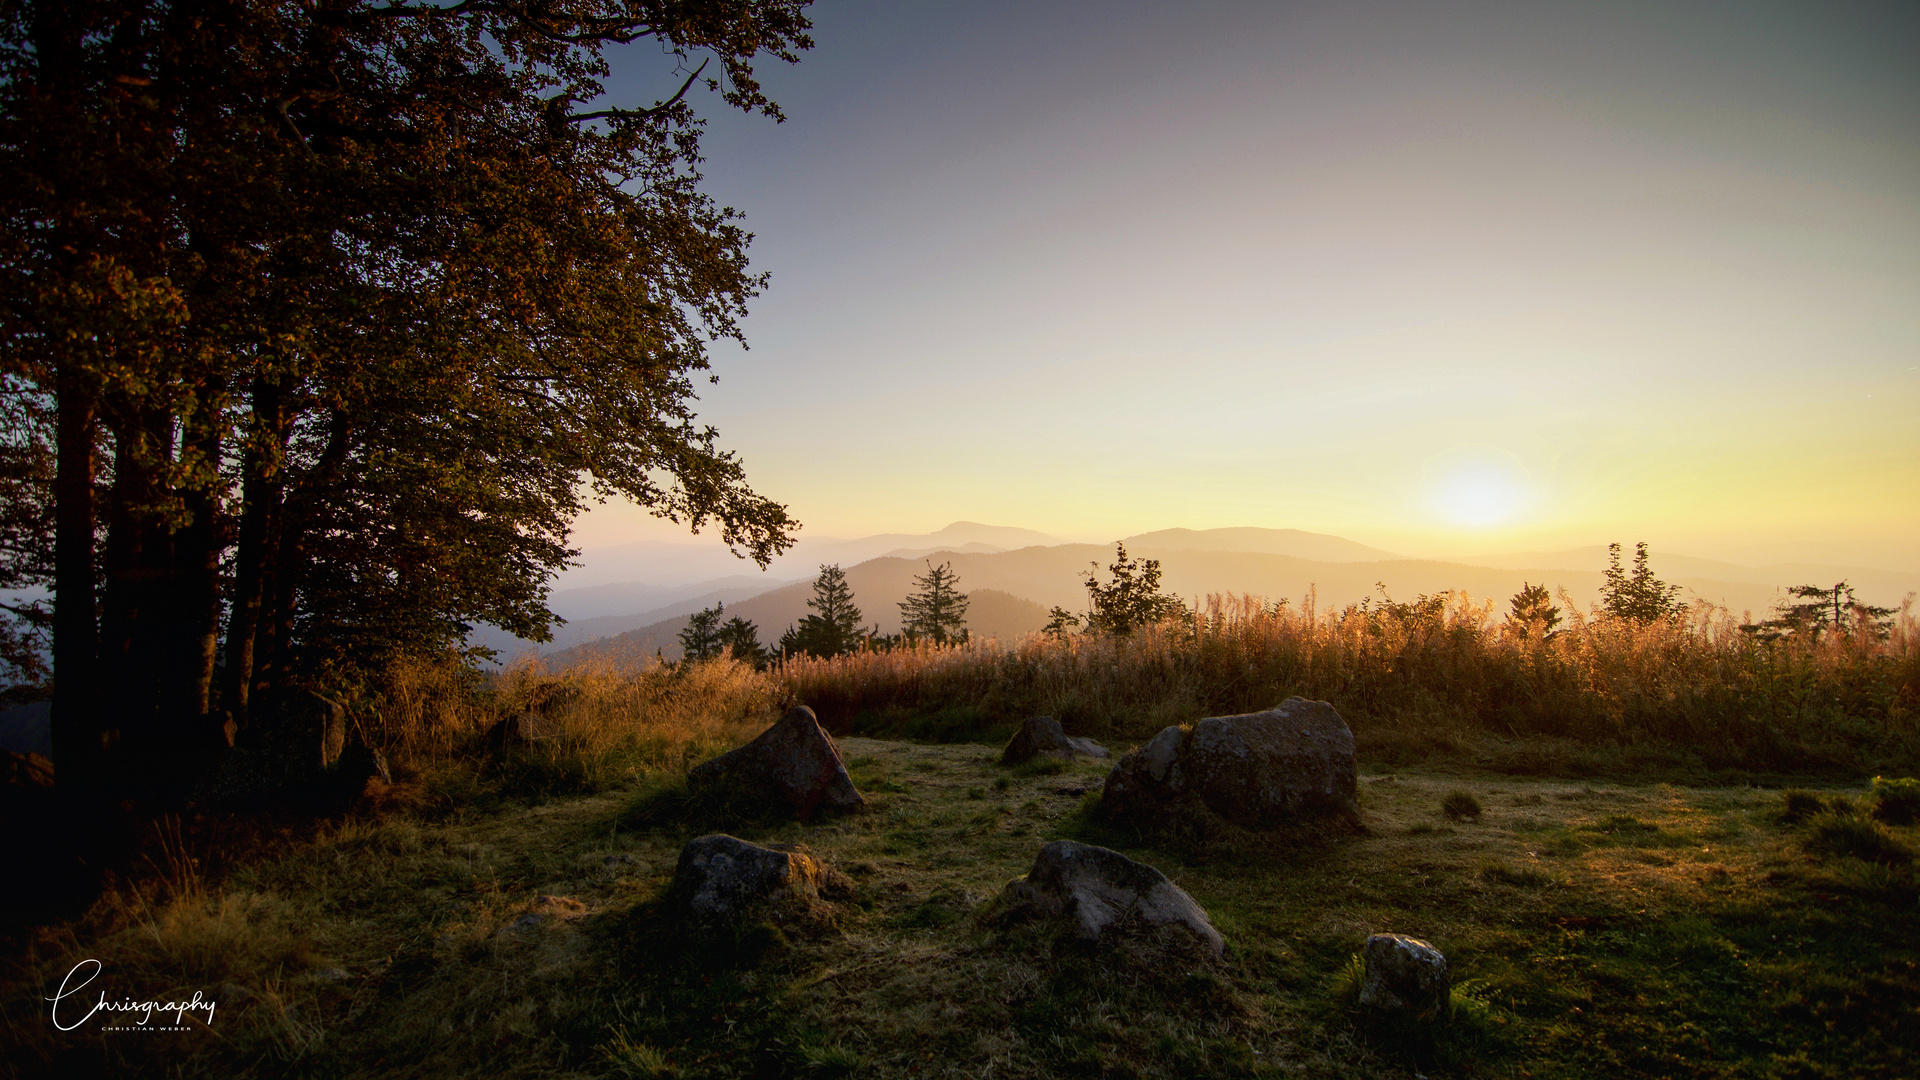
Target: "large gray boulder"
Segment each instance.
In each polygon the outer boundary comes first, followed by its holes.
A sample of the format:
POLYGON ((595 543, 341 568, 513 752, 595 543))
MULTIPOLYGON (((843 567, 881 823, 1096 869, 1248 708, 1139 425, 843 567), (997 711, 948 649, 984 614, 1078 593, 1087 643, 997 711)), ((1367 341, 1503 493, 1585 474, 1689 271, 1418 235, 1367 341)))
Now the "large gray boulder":
POLYGON ((865 799, 854 786, 838 748, 819 723, 811 708, 795 706, 770 728, 748 744, 698 765, 688 773, 689 784, 697 787, 722 782, 735 784, 744 790, 784 804, 802 821, 821 811, 849 811, 864 808, 865 799))
POLYGON ((1043 846, 1028 874, 1010 882, 996 902, 992 918, 1003 923, 1033 919, 1060 919, 1069 926, 1074 937, 1096 943, 1126 932, 1174 927, 1191 935, 1217 956, 1224 950, 1223 940, 1200 905, 1158 870, 1110 849, 1061 839, 1043 846))
POLYGON ((1175 814, 1196 801, 1226 821, 1251 829, 1270 828, 1309 813, 1328 812, 1352 813, 1357 807, 1353 734, 1330 704, 1294 697, 1265 712, 1202 719, 1190 730, 1170 726, 1117 764, 1109 775, 1103 795, 1102 812, 1114 818, 1154 820, 1175 814))
POLYGON ((1110 756, 1109 750, 1090 739, 1067 736, 1059 721, 1051 717, 1035 716, 1026 720, 1004 750, 1000 760, 1002 765, 1017 765, 1045 755, 1067 760, 1077 757, 1104 759, 1110 756))
POLYGON ((531 712, 523 712, 496 722, 487 732, 486 739, 489 747, 497 752, 513 746, 524 746, 557 738, 561 732, 559 722, 531 712))
POLYGON ((195 790, 197 797, 215 802, 240 802, 283 795, 356 795, 370 779, 390 779, 385 757, 358 742, 348 740, 345 707, 330 698, 306 690, 285 690, 256 701, 250 722, 238 732, 235 745, 223 754, 195 790))
POLYGON ((840 898, 851 892, 850 882, 803 849, 784 849, 760 846, 725 834, 712 834, 694 839, 684 846, 663 903, 669 915, 700 930, 724 930, 761 917, 781 924, 818 914, 822 897, 840 898))
POLYGON ((1425 1020, 1431 1020, 1444 1014, 1450 1001, 1451 980, 1446 956, 1423 940, 1396 934, 1374 934, 1367 940, 1364 953, 1365 975, 1357 1001, 1360 1006, 1380 1013, 1425 1020))

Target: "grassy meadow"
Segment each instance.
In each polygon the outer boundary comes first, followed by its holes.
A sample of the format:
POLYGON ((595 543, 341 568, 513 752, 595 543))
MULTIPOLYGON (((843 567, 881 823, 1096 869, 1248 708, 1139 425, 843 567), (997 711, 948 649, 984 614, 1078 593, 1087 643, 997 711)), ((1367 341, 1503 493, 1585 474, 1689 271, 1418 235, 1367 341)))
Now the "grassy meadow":
POLYGON ((362 734, 391 754, 395 778, 332 816, 177 814, 153 820, 144 851, 87 910, 6 932, 0 1015, 6 1075, 299 1076, 1330 1076, 1910 1077, 1920 1021, 1920 831, 1896 789, 1869 790, 1873 774, 1912 775, 1917 641, 1909 619, 1883 641, 1756 645, 1704 612, 1688 627, 1578 623, 1550 641, 1506 630, 1473 605, 1323 613, 1218 600, 1192 624, 1111 640, 1066 638, 793 661, 765 672, 727 661, 668 668, 600 663, 554 673, 529 661, 486 678, 434 663, 397 668, 353 705, 362 734), (1357 731, 1361 761, 1361 831, 1159 837, 1111 831, 1096 816, 1104 763, 999 767, 996 744, 1022 715, 1046 711, 1123 751, 1164 724, 1270 705, 1291 693, 1333 700, 1357 731), (1224 958, 1067 948, 1033 932, 982 926, 981 908, 1054 837, 1101 842, 1160 868, 1202 903, 1230 944, 1224 958), (735 941, 696 949, 662 934, 652 914, 685 840, 710 831, 804 845, 853 879, 856 894, 818 926, 745 928, 735 941), (836 731, 869 810, 809 824, 772 821, 685 788, 687 766, 753 736, 789 702, 810 703, 836 731), (1457 983, 1452 1019, 1417 1033, 1374 1029, 1350 1008, 1353 954, 1382 930, 1425 937, 1451 957, 1457 983), (218 1000, 212 1028, 140 1034, 54 1031, 43 999, 76 962, 97 958, 117 994, 218 1000), (526 709, 548 718, 554 737, 491 752, 483 735, 496 719, 526 709))

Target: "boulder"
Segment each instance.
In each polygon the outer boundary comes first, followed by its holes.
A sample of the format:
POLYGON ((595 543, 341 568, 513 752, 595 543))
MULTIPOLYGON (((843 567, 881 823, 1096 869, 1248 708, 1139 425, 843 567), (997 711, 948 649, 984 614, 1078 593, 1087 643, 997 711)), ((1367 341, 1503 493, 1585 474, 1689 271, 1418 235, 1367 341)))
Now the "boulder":
POLYGON ((543 741, 556 737, 560 731, 558 723, 532 712, 523 712, 513 716, 500 720, 489 729, 486 736, 489 747, 497 752, 509 746, 521 746, 543 741))
POLYGON ((1006 747, 1000 759, 1002 765, 1017 765, 1044 755, 1065 759, 1080 757, 1104 759, 1110 756, 1106 748, 1089 739, 1067 736, 1059 721, 1051 717, 1037 716, 1027 719, 1006 747))
POLYGON ((263 717, 257 710, 253 721, 238 734, 239 745, 262 755, 288 774, 314 773, 332 766, 346 747, 345 709, 341 704, 319 694, 303 690, 288 690, 273 694, 263 717))
POLYGON ((784 805, 803 821, 820 811, 850 811, 865 807, 865 800, 855 787, 836 744, 824 730, 809 707, 796 705, 771 727, 748 744, 698 765, 688 773, 688 783, 694 787, 726 782, 784 805))
POLYGON ((1119 818, 1158 818, 1196 800, 1225 820, 1249 829, 1268 829, 1311 812, 1353 813, 1357 807, 1353 734, 1330 704, 1294 697, 1265 712, 1202 719, 1190 730, 1170 726, 1120 761, 1110 773, 1103 794, 1102 813, 1119 818))
POLYGON ((851 883, 802 848, 764 847, 724 834, 712 834, 694 839, 684 846, 663 903, 669 916, 700 929, 721 931, 761 917, 783 924, 817 914, 821 899, 851 896, 851 883))
POLYGON ((1447 960, 1443 954, 1425 941, 1397 934, 1374 934, 1367 940, 1364 953, 1365 975, 1357 1001, 1361 1007, 1383 1013, 1422 1019, 1432 1019, 1443 1014, 1449 1004, 1451 983, 1447 960))
POLYGON ((41 789, 52 788, 55 783, 53 762, 47 757, 35 752, 22 753, 9 750, 0 750, 0 787, 12 789, 41 789))
POLYGON ((1068 840, 1058 840, 1043 846, 1028 874, 1010 882, 998 898, 992 918, 1003 923, 1031 919, 1058 919, 1066 923, 1074 937, 1097 943, 1127 932, 1171 928, 1190 934, 1217 956, 1224 950, 1223 940, 1200 905, 1158 870, 1109 849, 1068 840))
POLYGON ((242 802, 281 795, 310 796, 357 796, 371 779, 391 779, 385 757, 356 740, 348 741, 344 706, 309 690, 282 691, 255 703, 249 723, 237 733, 236 745, 222 754, 196 790, 196 796, 216 802, 242 802))

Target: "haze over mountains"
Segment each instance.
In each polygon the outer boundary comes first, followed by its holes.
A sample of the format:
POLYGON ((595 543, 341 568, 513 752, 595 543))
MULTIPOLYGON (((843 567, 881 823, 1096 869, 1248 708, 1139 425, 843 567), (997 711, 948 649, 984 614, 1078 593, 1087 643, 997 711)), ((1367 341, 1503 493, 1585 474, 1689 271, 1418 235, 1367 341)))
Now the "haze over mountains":
MULTIPOLYGON (((580 566, 559 577, 549 605, 568 622, 538 651, 552 655, 589 642, 630 655, 677 655, 677 636, 689 615, 718 603, 759 626, 762 644, 770 644, 807 614, 812 580, 822 562, 842 565, 867 623, 889 634, 899 630, 898 607, 929 562, 949 562, 972 599, 968 625, 976 636, 1010 640, 1043 627, 1052 605, 1078 611, 1087 606, 1083 578, 1097 564, 1103 576, 1115 553, 1112 544, 1069 543, 1033 530, 957 522, 937 532, 803 541, 763 572, 714 545, 649 541, 585 551, 580 566)), ((1559 551, 1508 553, 1443 560, 1409 558, 1337 536, 1288 529, 1226 528, 1209 530, 1167 529, 1124 538, 1130 555, 1161 560, 1163 588, 1196 602, 1211 593, 1250 594, 1328 609, 1378 595, 1381 583, 1395 600, 1457 588, 1480 600, 1494 599, 1497 612, 1527 582, 1562 589, 1583 612, 1597 601, 1608 549, 1602 545, 1559 551)), ((1767 613, 1787 585, 1849 581, 1864 602, 1896 606, 1920 587, 1920 574, 1813 563, 1786 563, 1756 567, 1653 550, 1652 567, 1663 580, 1682 586, 1684 599, 1707 599, 1736 612, 1767 613)), ((471 639, 509 657, 536 647, 492 628, 482 628, 471 639)))

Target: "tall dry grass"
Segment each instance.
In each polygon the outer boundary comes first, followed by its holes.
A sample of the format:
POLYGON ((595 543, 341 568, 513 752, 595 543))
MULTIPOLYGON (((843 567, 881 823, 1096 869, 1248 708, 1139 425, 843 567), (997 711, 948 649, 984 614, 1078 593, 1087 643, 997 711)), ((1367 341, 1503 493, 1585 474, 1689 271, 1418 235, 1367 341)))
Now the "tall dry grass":
MULTIPOLYGON (((1422 603, 1349 606, 1334 610, 1268 604, 1249 596, 1212 595, 1186 617, 1122 637, 1032 634, 1012 643, 929 644, 829 658, 792 657, 761 673, 730 660, 685 665, 607 653, 559 670, 527 657, 490 676, 470 671, 452 658, 396 664, 363 710, 367 741, 402 760, 437 761, 478 752, 491 725, 525 711, 541 717, 552 734, 515 759, 524 767, 595 789, 634 773, 680 770, 759 731, 785 702, 807 703, 836 732, 949 739, 993 737, 1028 715, 1054 715, 1077 733, 1126 741, 1203 716, 1262 709, 1294 694, 1334 702, 1368 750, 1384 758, 1467 748, 1499 756, 1504 742, 1528 743, 1532 755, 1609 751, 1683 753, 1713 768, 1795 771, 1826 766, 1912 772, 1920 765, 1920 625, 1904 610, 1886 637, 1826 635, 1816 640, 1758 641, 1726 609, 1700 604, 1684 618, 1642 625, 1568 611, 1568 625, 1552 635, 1498 619, 1493 604, 1458 594, 1422 603)), ((1565 760, 1515 761, 1499 767, 1559 771, 1565 760)))
POLYGON ((1551 637, 1496 619, 1492 605, 1459 594, 1430 604, 1359 605, 1331 611, 1268 605, 1252 597, 1214 595, 1181 622, 1149 628, 1126 638, 1033 635, 1006 647, 992 642, 787 660, 775 671, 783 696, 812 705, 827 724, 845 732, 886 726, 893 717, 965 706, 984 727, 1048 713, 1082 734, 1141 739, 1165 724, 1267 707, 1292 694, 1333 701, 1367 742, 1443 737, 1557 739, 1589 747, 1681 747, 1715 766, 1775 769, 1867 763, 1912 769, 1920 754, 1920 628, 1905 610, 1887 637, 1828 635, 1817 641, 1756 642, 1725 609, 1700 604, 1685 619, 1642 625, 1571 613, 1570 625, 1551 637))
POLYGON ((400 763, 423 764, 481 755, 490 749, 488 733, 504 719, 531 713, 539 738, 514 750, 512 766, 557 780, 571 776, 573 787, 596 788, 635 774, 674 772, 753 736, 773 719, 776 685, 749 665, 723 660, 685 666, 592 655, 559 669, 530 654, 493 673, 476 672, 453 657, 402 660, 391 666, 357 712, 364 739, 400 763))

